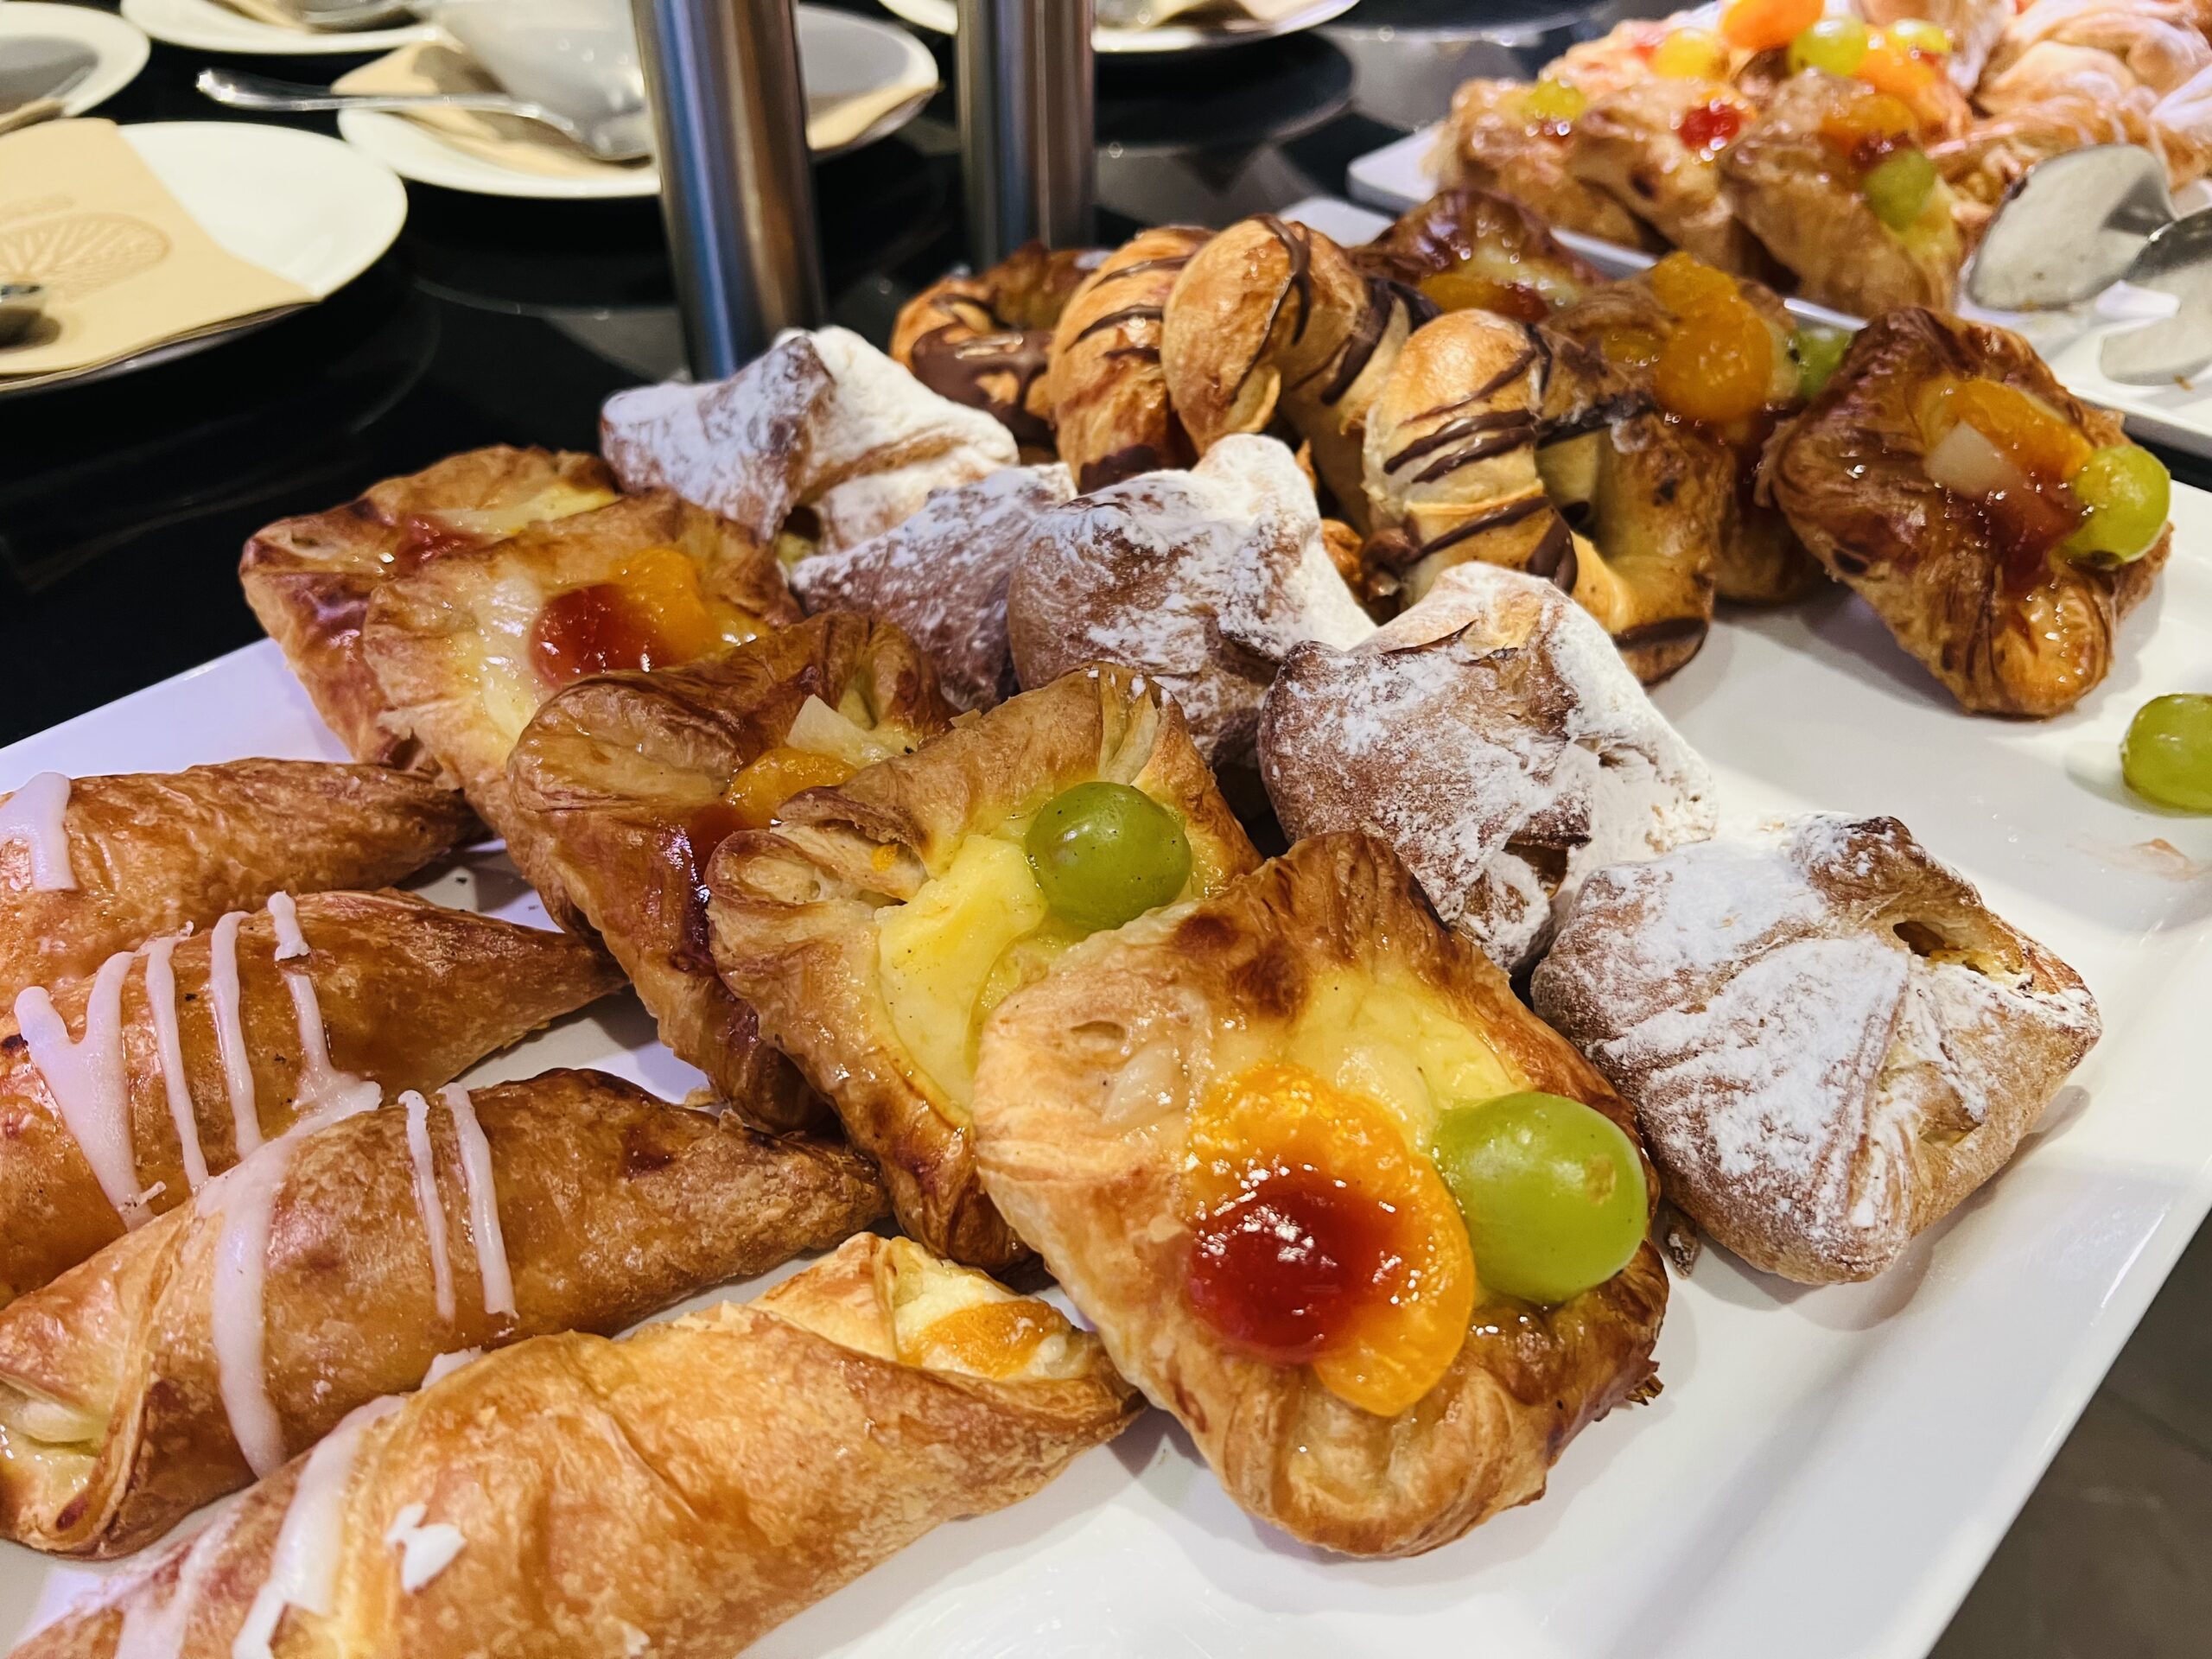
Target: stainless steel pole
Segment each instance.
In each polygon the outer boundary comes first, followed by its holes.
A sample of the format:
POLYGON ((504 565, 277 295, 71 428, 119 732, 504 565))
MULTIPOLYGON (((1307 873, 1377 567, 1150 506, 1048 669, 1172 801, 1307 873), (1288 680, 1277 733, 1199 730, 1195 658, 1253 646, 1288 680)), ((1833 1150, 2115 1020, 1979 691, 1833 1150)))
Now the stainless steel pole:
POLYGON ((978 264, 995 263, 1034 237, 1052 246, 1077 246, 1091 240, 1095 182, 1092 32, 1093 0, 959 0, 957 73, 970 250, 978 264))
POLYGON ((694 378, 719 378, 733 373, 785 327, 815 326, 824 312, 802 84, 791 0, 632 0, 656 129, 663 211, 694 378))

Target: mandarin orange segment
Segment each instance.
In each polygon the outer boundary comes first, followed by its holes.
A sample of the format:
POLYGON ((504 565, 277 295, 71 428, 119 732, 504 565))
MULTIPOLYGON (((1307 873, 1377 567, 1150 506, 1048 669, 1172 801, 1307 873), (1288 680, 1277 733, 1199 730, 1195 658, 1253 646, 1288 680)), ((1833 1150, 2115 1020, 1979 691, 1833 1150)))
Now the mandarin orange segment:
POLYGON ((1823 143, 1862 170, 1878 162, 1890 150, 1915 138, 1919 126, 1912 107, 1897 98, 1871 90, 1827 114, 1821 122, 1820 135, 1823 143))
POLYGON ((1773 375, 1775 343, 1768 326, 1749 302, 1732 294, 1727 300, 1688 315, 1663 344, 1652 368, 1652 393, 1664 408, 1685 419, 1714 426, 1749 418, 1764 408, 1773 375))
POLYGON ((725 792, 725 803, 735 817, 735 828, 760 830, 770 824, 784 804, 806 789, 842 784, 853 775, 855 768, 839 758, 779 745, 761 753, 733 777, 725 792))
POLYGON ((689 660, 707 654, 721 643, 720 632, 700 585, 700 570, 696 562, 671 546, 643 549, 625 560, 615 579, 651 620, 671 660, 689 660))
POLYGON ((1070 1323, 1052 1306, 1032 1299, 980 1302, 956 1310, 936 1319, 901 1345, 900 1360, 938 1370, 957 1370, 990 1378, 1010 1376, 1027 1364, 1047 1338, 1069 1333, 1070 1323))
POLYGON ((1823 0, 1731 0, 1721 13, 1720 33, 1732 44, 1745 51, 1758 52, 1784 48, 1803 30, 1821 20, 1825 10, 1823 0))
POLYGON ((2063 482, 2086 461, 2093 448, 2085 435, 2062 415, 2034 396, 2000 381, 1978 378, 1945 383, 1935 394, 1925 420, 1931 437, 1938 442, 1955 424, 1970 424, 2036 481, 2047 486, 2063 482))
POLYGON ((1654 295, 1670 312, 1684 316, 1740 297, 1738 285, 1732 276, 1679 250, 1665 256, 1650 269, 1649 282, 1654 295))

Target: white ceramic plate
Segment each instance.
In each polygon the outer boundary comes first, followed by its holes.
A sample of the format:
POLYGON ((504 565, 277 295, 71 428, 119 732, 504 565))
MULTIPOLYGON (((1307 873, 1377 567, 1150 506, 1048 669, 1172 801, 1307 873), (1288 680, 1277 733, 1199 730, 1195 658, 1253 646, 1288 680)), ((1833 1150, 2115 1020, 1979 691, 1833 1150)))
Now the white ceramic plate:
MULTIPOLYGON (((334 139, 297 129, 228 120, 129 124, 120 128, 124 137, 188 214, 229 252, 304 286, 318 300, 327 297, 365 270, 392 243, 406 219, 406 191, 389 168, 334 139)), ((201 351, 274 320, 262 317, 222 332, 178 341, 77 374, 13 389, 0 384, 0 396, 23 396, 124 373, 201 351)))
MULTIPOLYGON (((2103 375, 2098 360, 2103 338, 2128 324, 2098 318, 2084 307, 2064 312, 2029 314, 1989 311, 1962 301, 1959 314, 2002 325, 2030 339, 2064 385, 2079 397, 2121 413, 2134 435, 2212 457, 2212 374, 2200 376, 2195 384, 2150 388, 2114 381, 2103 375)), ((1349 170, 1350 191, 1359 200, 1396 214, 1425 200, 1439 188, 1425 166, 1439 130, 1431 126, 1355 161, 1349 170)), ((1653 261, 1650 255, 1573 232, 1559 232, 1560 240, 1614 276, 1643 268, 1653 261)), ((2212 191, 2199 183, 2179 194, 2182 212, 2212 205, 2212 191)), ((1791 300, 1790 308, 1802 315, 1823 321, 1853 321, 1823 308, 1791 300)))
MULTIPOLYGON (((1211 49, 1281 36, 1315 27, 1350 10, 1357 0, 1315 0, 1314 3, 1271 23, 1249 18, 1196 25, 1169 23, 1153 29, 1097 28, 1094 32, 1094 48, 1099 54, 1136 54, 1211 49)), ((908 22, 938 33, 951 34, 957 31, 957 14, 955 0, 880 0, 886 9, 908 22)))
POLYGON ((156 40, 172 45, 218 53, 251 55, 356 55, 382 52, 414 41, 435 38, 435 30, 419 23, 360 31, 322 31, 281 27, 253 19, 215 0, 122 0, 122 15, 156 40))
POLYGON ((80 43, 96 54, 97 62, 91 74, 63 99, 64 115, 73 117, 86 113, 126 86, 143 67, 150 51, 146 35, 119 17, 79 5, 42 3, 38 0, 0 0, 0 52, 10 39, 26 36, 65 39, 80 43))
MULTIPOLYGON (((1842 588, 1787 611, 1729 614, 1656 701, 1711 761, 1731 820, 1808 807, 1897 815, 1977 881, 1993 906, 2074 963, 2102 1003, 2106 1035, 2013 1164, 1874 1284, 1808 1290, 1762 1276, 1713 1249, 1676 1288, 1657 1351, 1664 1395, 1596 1425, 1567 1450, 1546 1497, 1417 1560, 1356 1564, 1297 1548, 1238 1512, 1164 1417, 1154 1414, 1014 1510, 942 1529, 762 1641, 750 1659, 1919 1659, 1966 1590, 2212 1201, 2212 1132, 2198 1040, 2212 985, 2212 819, 2163 816, 2131 799, 2118 784, 2115 747, 2133 709, 2157 691, 2212 688, 2212 494, 2177 490, 2175 556, 2155 595, 2125 625, 2116 671, 2072 714, 2039 725, 1965 716, 1842 588)), ((41 771, 156 770, 248 754, 340 756, 271 645, 261 644, 0 752, 0 789, 41 771)), ((523 1045, 486 1075, 525 1076, 552 1064, 602 1064, 677 1096, 688 1080, 625 998, 523 1045)), ((0 1643, 83 1576, 0 1545, 0 1643)), ((512 879, 483 871, 432 895, 538 918, 512 879)))
MULTIPOLYGON (((657 195, 659 187, 658 169, 652 166, 602 166, 584 175, 548 175, 508 168, 446 141, 434 130, 399 115, 370 111, 346 111, 337 118, 341 137, 407 179, 468 193, 543 200, 610 199, 657 195)), ((896 26, 843 12, 801 3, 797 10, 803 78, 818 92, 851 94, 914 79, 925 81, 911 99, 887 111, 855 140, 817 154, 817 160, 847 153, 885 137, 912 119, 937 90, 936 62, 922 42, 896 26)))

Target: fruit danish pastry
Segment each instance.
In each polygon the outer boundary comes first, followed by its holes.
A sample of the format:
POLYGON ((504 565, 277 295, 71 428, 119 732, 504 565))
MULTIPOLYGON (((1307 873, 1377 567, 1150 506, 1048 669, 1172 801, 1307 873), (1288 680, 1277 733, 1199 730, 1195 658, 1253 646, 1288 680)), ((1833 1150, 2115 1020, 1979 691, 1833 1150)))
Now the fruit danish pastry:
POLYGON ((1468 186, 1497 193, 1523 203, 1554 228, 1586 234, 1633 248, 1657 248, 1657 235, 1610 194, 1576 176, 1571 164, 1576 124, 1589 105, 1590 94, 1568 80, 1548 78, 1532 84, 1478 78, 1458 88, 1431 164, 1446 188, 1468 186))
POLYGON ((611 671, 669 667, 718 654, 802 615, 772 554, 732 523, 658 491, 554 524, 534 527, 493 547, 450 556, 378 591, 362 631, 363 649, 391 707, 390 721, 413 734, 530 872, 532 853, 510 806, 505 764, 516 740, 543 700, 580 677, 611 671))
POLYGON ((973 480, 1019 460, 1014 436, 988 414, 939 396, 856 334, 838 327, 790 333, 733 378, 704 385, 671 383, 616 393, 601 410, 601 449, 626 490, 665 489, 734 523, 761 545, 776 545, 785 563, 868 539, 907 518, 936 490, 973 480))
POLYGON ((1867 1279, 1894 1262, 1912 1236, 1944 1216, 2002 1166, 2101 1032, 2095 1003, 2071 968, 1988 912, 1972 887, 1924 851, 1897 821, 1814 815, 1754 838, 1710 842, 1591 876, 1533 985, 1535 1006, 1632 1101, 1670 1199, 1714 1238, 1756 1266, 1808 1284, 1867 1279))
POLYGON ((34 776, 0 804, 0 1008, 29 987, 92 974, 107 957, 162 933, 211 925, 228 910, 260 908, 271 893, 378 887, 399 880, 448 850, 469 833, 474 818, 461 798, 425 780, 382 767, 251 758, 175 772, 69 778, 52 772, 34 776))
POLYGON ((1714 831, 1713 784, 1704 764, 1652 706, 1598 623, 1547 580, 1478 562, 1447 569, 1426 597, 1349 652, 1309 643, 1293 651, 1263 702, 1257 752, 1270 800, 1289 838, 1363 829, 1386 841, 1411 869, 1441 919, 1465 934, 1509 974, 1531 963, 1590 870, 1660 853, 1714 831))
POLYGON ((795 1128, 823 1116, 823 1103, 788 1060, 762 1039, 754 1009, 721 983, 709 953, 704 875, 715 848, 734 830, 766 828, 795 793, 842 780, 884 757, 910 751, 949 725, 952 712, 938 694, 927 664, 894 626, 850 614, 830 614, 763 637, 722 657, 684 668, 594 676, 553 696, 524 730, 507 763, 508 791, 534 879, 563 912, 575 912, 619 960, 672 1052, 703 1071, 736 1112, 771 1129, 795 1128))
POLYGON ((406 732, 391 728, 385 699, 360 652, 359 635, 370 598, 379 586, 450 551, 487 545, 533 524, 555 520, 608 505, 619 498, 613 476, 598 457, 500 446, 457 454, 412 475, 384 480, 344 507, 271 524, 247 541, 238 569, 245 596, 262 627, 277 644, 326 722, 359 760, 435 770, 406 732))
POLYGON ((1736 217, 1724 193, 1717 157, 1753 119, 1758 111, 1750 99, 1718 80, 1661 75, 1595 99, 1576 120, 1568 167, 1575 177, 1612 195, 1666 242, 1723 270, 1756 276, 1778 274, 1772 258, 1736 217))
POLYGON ((1360 466, 1361 431, 1367 410, 1408 334, 1434 310, 1417 296, 1363 272, 1341 247, 1319 232, 1266 214, 1236 224, 1199 248, 1179 275, 1169 296, 1160 340, 1161 365, 1173 406, 1201 456, 1227 435, 1265 432, 1278 419, 1287 422, 1310 446, 1314 470, 1333 496, 1336 514, 1360 530, 1367 526, 1360 466))
POLYGON ((941 491, 906 521, 855 547, 809 558, 791 570, 791 586, 810 611, 844 608, 885 619, 905 631, 935 666, 940 687, 953 705, 963 709, 989 707, 1017 690, 1007 632, 1007 594, 1014 568, 1039 517, 1073 494, 1067 467, 1057 465, 1002 469, 971 484, 941 491))
POLYGON ((975 1093, 978 1154, 990 1192, 1085 1313, 1129 1380, 1178 1417, 1236 1502, 1302 1541, 1363 1556, 1418 1554, 1543 1491, 1547 1470, 1585 1425, 1655 1388, 1651 1352, 1667 1300, 1665 1273, 1646 1233, 1656 1193, 1626 1107, 1586 1063, 1516 1001, 1505 978, 1469 941, 1440 927, 1405 869, 1379 841, 1358 834, 1313 837, 1214 897, 1137 922, 1071 951, 1052 976, 1003 1002, 985 1027, 975 1093))
POLYGON ((569 1330, 613 1332, 706 1287, 765 1272, 803 1251, 829 1249, 886 1212, 882 1188, 857 1154, 830 1143, 767 1137, 714 1114, 662 1103, 628 1084, 592 1071, 554 1071, 524 1083, 403 1096, 317 1128, 311 1118, 261 1147, 182 1205, 0 1311, 0 1523, 14 1541, 60 1554, 107 1557, 149 1542, 192 1508, 274 1471, 361 1404, 415 1386, 439 1355, 569 1330))
POLYGON ((855 1144, 879 1162, 902 1226, 937 1250, 973 1263, 1006 1263, 1023 1250, 975 1180, 969 1109, 977 1029, 993 1006, 1084 937, 1162 905, 1214 892, 1257 861, 1163 688, 1142 675, 1102 664, 1014 698, 923 747, 787 803, 775 828, 729 836, 710 864, 709 914, 715 959, 729 987, 759 1009, 761 1027, 834 1104, 855 1144))
POLYGON ((1048 347, 1069 299, 1105 256, 1099 249, 1049 251, 1033 240, 983 273, 948 276, 915 296, 899 311, 892 333, 891 356, 931 391, 957 404, 982 410, 1007 427, 1028 459, 1050 459, 1054 450, 1053 410, 1046 381, 1048 347))
POLYGON ((1484 309, 1526 321, 1538 321, 1606 283, 1603 272, 1559 242, 1539 215, 1512 197, 1468 186, 1441 192, 1401 217, 1372 242, 1348 251, 1361 270, 1418 290, 1440 310, 1484 309))
POLYGON ((1312 490, 1288 450, 1274 439, 1233 435, 1215 444, 1192 471, 1146 474, 1077 499, 1044 515, 1034 526, 1011 580, 1007 626, 1014 664, 1024 686, 1045 685, 1092 661, 1114 661, 1157 680, 1180 707, 1200 751, 1211 761, 1248 760, 1261 699, 1277 664, 1295 644, 1311 638, 1348 647, 1375 628, 1330 557, 1312 490))
POLYGON ((1827 385, 1770 442, 1763 483, 1801 538, 1827 569, 1864 595, 1897 639, 1967 709, 2045 717, 2069 709, 2110 671, 2120 620, 2148 594, 2171 549, 2170 479, 2155 456, 2126 441, 2120 417, 2075 399, 2024 339, 2004 330, 1916 308, 1894 311, 1860 330, 1827 385))
POLYGON ((92 979, 24 991, 0 1022, 0 1304, 49 1281, 111 1241, 189 1201, 211 1178, 311 1110, 391 1090, 434 1088, 533 1030, 616 988, 620 976, 594 949, 569 938, 385 892, 272 896, 265 912, 227 913, 204 932, 166 936, 108 959, 92 979))
POLYGON ((1045 1304, 935 1260, 910 1242, 862 1236, 751 1304, 724 1304, 611 1341, 585 1334, 540 1337, 468 1363, 405 1400, 386 1399, 356 1411, 310 1454, 273 1475, 141 1572, 121 1579, 15 1650, 15 1659, 113 1659, 156 1650, 181 1659, 455 1659, 490 1653, 551 1659, 723 1659, 945 1521, 1001 1509, 1037 1491, 1081 1452, 1110 1440, 1131 1420, 1131 1393, 1090 1338, 1045 1304))
POLYGON ((1051 340, 1046 385, 1057 432, 1058 453, 1084 493, 1141 473, 1190 464, 1196 453, 1170 401, 1160 357, 1166 303, 1182 270, 1212 233, 1185 226, 1147 228, 1100 263, 1070 299, 1051 340))
POLYGON ((1417 601, 1446 568, 1478 559, 1547 576, 1599 619, 1636 675, 1648 683, 1675 671, 1703 645, 1713 607, 1715 547, 1726 524, 1731 481, 1723 454, 1670 426, 1635 385, 1574 340, 1483 311, 1460 311, 1438 318, 1412 336, 1369 414, 1364 441, 1367 489, 1376 528, 1370 555, 1401 574, 1408 595, 1417 601))

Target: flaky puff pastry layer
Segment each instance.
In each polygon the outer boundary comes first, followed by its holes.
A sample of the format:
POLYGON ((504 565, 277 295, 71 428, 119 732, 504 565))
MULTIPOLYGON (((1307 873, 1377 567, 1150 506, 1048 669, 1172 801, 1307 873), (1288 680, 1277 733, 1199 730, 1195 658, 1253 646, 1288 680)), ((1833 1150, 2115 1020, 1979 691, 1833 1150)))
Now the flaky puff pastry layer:
POLYGON ((792 1065, 763 1039, 754 1009, 719 979, 709 950, 703 870, 731 821, 724 800, 736 774, 790 736, 792 721, 810 696, 836 709, 855 696, 872 717, 874 734, 893 748, 910 749, 948 727, 952 716, 927 662, 898 628, 849 613, 832 613, 753 641, 722 658, 683 668, 596 676, 566 689, 541 709, 514 747, 506 768, 512 809, 549 899, 581 914, 620 963, 673 1052, 703 1071, 736 1111, 771 1129, 799 1127, 823 1116, 823 1104, 792 1065))
MULTIPOLYGON (((1072 1330, 1054 1309, 934 1259, 911 1242, 864 1235, 752 1304, 722 1306, 614 1341, 580 1335, 541 1338, 478 1360, 360 1427, 351 1457, 325 1459, 322 1484, 336 1486, 326 1611, 289 1607, 272 1631, 276 1659, 499 1654, 513 1659, 724 1659, 945 1521, 1001 1509, 1036 1492, 1081 1452, 1111 1439, 1131 1419, 1135 1400, 1092 1337, 1072 1330), (405 1552, 387 1541, 397 1522, 459 1544, 434 1575, 404 1587, 405 1552)), ((268 1571, 280 1527, 304 1482, 298 1461, 216 1518, 195 1560, 189 1543, 24 1643, 16 1659, 115 1659, 126 1624, 168 1635, 178 1659, 227 1659, 268 1571)))
POLYGON ((168 773, 129 773, 73 779, 62 819, 73 888, 41 890, 30 886, 29 849, 20 839, 0 843, 0 1008, 8 1007, 22 988, 92 974, 110 956, 164 932, 210 925, 228 910, 258 908, 270 893, 381 887, 409 875, 467 836, 474 817, 461 798, 427 781, 383 767, 249 758, 168 773))
POLYGON ((1102 779, 1135 785, 1179 815, 1192 848, 1193 887, 1205 892, 1255 867, 1258 858, 1192 741, 1179 710, 1145 677, 1105 665, 1079 671, 962 723, 916 753, 870 766, 838 788, 811 791, 788 802, 775 829, 732 835, 710 865, 709 915, 714 957, 726 982, 759 1010, 762 1029, 832 1102, 855 1145, 878 1160, 903 1226, 952 1258, 991 1265, 1015 1260, 1025 1251, 976 1180, 967 1102, 927 1075, 896 1031, 879 960, 877 910, 906 901, 949 868, 969 836, 995 832, 1077 784, 1102 779))
MULTIPOLYGON (((251 1101, 235 1096, 226 1071, 217 998, 209 988, 213 931, 186 937, 167 953, 175 990, 176 1058, 188 1101, 180 1103, 208 1171, 218 1174, 238 1160, 238 1123, 248 1116, 264 1138, 281 1134, 310 1107, 302 1092, 314 1076, 290 976, 310 985, 331 1067, 391 1090, 433 1089, 545 1023, 618 988, 620 976, 598 951, 575 939, 387 892, 311 894, 296 901, 297 923, 308 950, 280 964, 278 930, 267 911, 247 916, 236 930, 238 1065, 251 1079, 251 1101)), ((0 1302, 48 1282, 125 1231, 15 1019, 0 1016, 0 1302)), ((119 1000, 124 1141, 147 1210, 158 1214, 186 1203, 194 1190, 166 1079, 157 1009, 147 989, 148 957, 141 952, 120 983, 119 1000)), ((82 1040, 94 982, 77 981, 53 995, 54 1007, 73 1040, 82 1040)))
MULTIPOLYGON (((574 1329, 611 1332, 706 1287, 762 1273, 803 1251, 832 1247, 888 1209, 866 1161, 840 1145, 759 1135, 734 1118, 664 1103, 629 1084, 596 1072, 564 1071, 470 1092, 469 1106, 486 1141, 500 1229, 496 1245, 474 1234, 471 1176, 449 1103, 390 1103, 256 1154, 285 1160, 262 1255, 261 1383, 289 1453, 306 1449, 361 1403, 416 1386, 438 1355, 574 1329), (486 1262, 509 1274, 514 1312, 487 1312, 486 1262), (424 1210, 423 1169, 435 1206, 424 1210)), ((108 1557, 141 1547, 191 1510, 253 1478, 225 1408, 216 1297, 226 1217, 207 1201, 172 1211, 0 1312, 0 1525, 14 1541, 60 1554, 108 1557)))
POLYGON ((1100 262, 1066 302, 1052 337, 1045 385, 1052 407, 1058 456, 1070 470, 1077 492, 1086 493, 1144 472, 1189 465, 1196 454, 1173 407, 1160 361, 1166 303, 1180 272, 1212 233, 1191 226, 1149 227, 1100 262))
POLYGON ((1097 1328, 1116 1364, 1155 1402, 1176 1414, 1238 1503, 1304 1541, 1361 1556, 1408 1555, 1445 1544, 1502 1510, 1540 1497, 1549 1465, 1585 1425, 1654 1388, 1651 1351, 1668 1298, 1663 1268, 1648 1240, 1617 1276, 1556 1307, 1480 1305, 1463 1348, 1430 1393, 1395 1418, 1372 1414, 1332 1395, 1309 1371, 1236 1355, 1193 1313, 1184 1289, 1191 1239, 1179 1190, 1188 1112, 1210 1085, 1217 1041, 1281 1043, 1314 997, 1351 976, 1414 983, 1481 1038, 1518 1086, 1580 1098, 1635 1135, 1633 1115, 1592 1069, 1516 1000, 1507 980, 1471 943, 1441 928, 1404 868, 1379 840, 1354 833, 1310 838, 1210 900, 1160 913, 1077 947, 1046 981, 1007 1000, 986 1023, 974 1104, 979 1162, 990 1194, 1097 1328))

